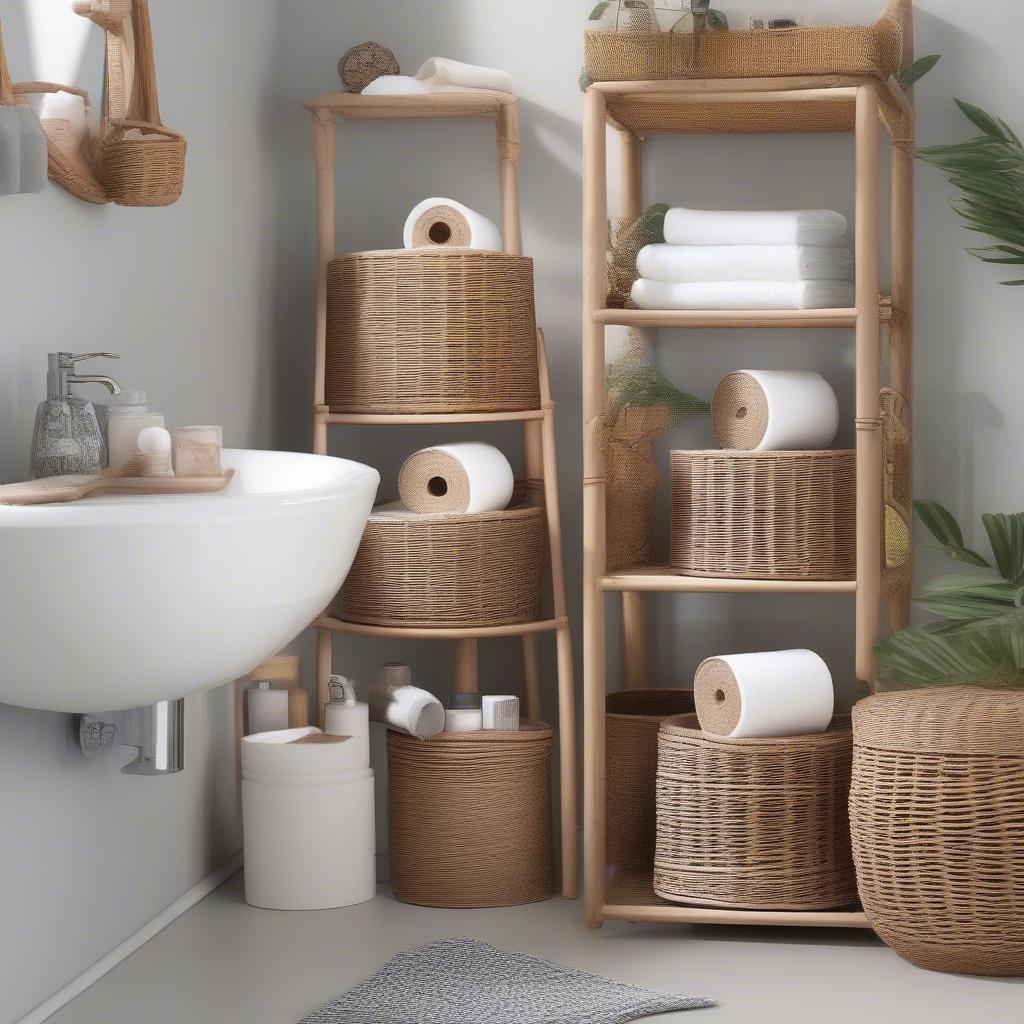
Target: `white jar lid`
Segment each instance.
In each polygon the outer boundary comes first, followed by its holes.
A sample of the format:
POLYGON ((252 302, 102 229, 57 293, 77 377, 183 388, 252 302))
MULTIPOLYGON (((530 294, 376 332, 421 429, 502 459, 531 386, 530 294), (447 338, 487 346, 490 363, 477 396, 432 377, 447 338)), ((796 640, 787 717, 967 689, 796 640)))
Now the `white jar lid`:
POLYGON ((101 403, 110 407, 127 406, 145 406, 147 402, 147 396, 145 391, 141 390, 122 388, 120 392, 116 395, 110 395, 101 403))
POLYGON ((310 726, 262 733, 243 737, 241 744, 241 759, 243 772, 256 774, 262 777, 303 777, 334 776, 364 770, 366 766, 361 763, 359 745, 349 736, 337 736, 326 734, 316 727, 310 726))

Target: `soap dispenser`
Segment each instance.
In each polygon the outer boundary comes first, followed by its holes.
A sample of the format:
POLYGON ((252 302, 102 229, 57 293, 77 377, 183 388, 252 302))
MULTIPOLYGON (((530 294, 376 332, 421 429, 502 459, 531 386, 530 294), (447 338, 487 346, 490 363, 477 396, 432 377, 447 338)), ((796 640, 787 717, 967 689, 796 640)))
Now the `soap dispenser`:
POLYGON ((369 765, 369 708, 367 703, 357 701, 355 689, 350 680, 340 675, 331 675, 329 683, 329 702, 324 707, 324 732, 329 735, 339 735, 348 736, 358 754, 358 763, 365 768, 369 765))
POLYGON ((103 466, 103 439, 92 403, 72 394, 72 384, 95 382, 105 385, 112 394, 118 394, 121 388, 111 377, 96 375, 80 375, 74 372, 77 362, 98 357, 117 359, 118 354, 106 352, 74 354, 67 352, 48 353, 47 398, 38 406, 31 450, 31 474, 36 478, 70 474, 98 474, 103 466))

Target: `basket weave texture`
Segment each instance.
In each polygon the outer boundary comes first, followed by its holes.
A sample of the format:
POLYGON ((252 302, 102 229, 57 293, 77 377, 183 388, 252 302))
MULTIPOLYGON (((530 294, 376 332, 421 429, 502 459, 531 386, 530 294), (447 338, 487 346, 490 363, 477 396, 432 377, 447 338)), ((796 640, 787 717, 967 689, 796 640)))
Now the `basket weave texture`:
POLYGON ((330 262, 327 272, 327 336, 325 400, 333 412, 388 413, 498 412, 540 408, 532 259, 507 253, 437 248, 353 252, 330 262))
POLYGON ((550 783, 550 763, 555 734, 551 727, 541 723, 524 723, 518 732, 443 733, 427 741, 388 730, 389 857, 394 897, 406 903, 442 907, 488 907, 518 905, 550 898, 555 890, 550 783))
POLYGON ((858 883, 866 915, 881 938, 898 953, 921 968, 982 975, 1024 976, 1024 692, 972 687, 941 688, 876 694, 854 707, 854 766, 850 805, 852 836, 858 883))
POLYGON ((856 889, 847 818, 847 797, 851 771, 852 741, 849 719, 836 719, 825 733, 774 739, 729 739, 701 733, 695 715, 684 715, 661 723, 657 780, 657 841, 654 869, 654 889, 663 899, 700 905, 742 908, 809 910, 835 909, 856 901, 856 889))
POLYGON ((541 508, 526 505, 489 513, 413 515, 398 516, 376 513, 369 517, 357 554, 341 592, 341 616, 347 620, 368 624, 401 627, 474 627, 504 625, 536 620, 541 618, 545 516, 541 508))
POLYGON ((855 455, 854 450, 745 452, 709 450, 681 450, 671 452, 672 493, 670 566, 676 571, 686 575, 767 579, 829 580, 852 579, 855 574, 855 455))
POLYGON ((609 766, 605 784, 606 814, 606 850, 608 863, 627 870, 649 870, 653 867, 656 831, 655 786, 658 755, 658 732, 662 721, 675 715, 692 713, 695 707, 692 690, 660 689, 630 689, 607 694, 605 724, 606 761, 609 766))

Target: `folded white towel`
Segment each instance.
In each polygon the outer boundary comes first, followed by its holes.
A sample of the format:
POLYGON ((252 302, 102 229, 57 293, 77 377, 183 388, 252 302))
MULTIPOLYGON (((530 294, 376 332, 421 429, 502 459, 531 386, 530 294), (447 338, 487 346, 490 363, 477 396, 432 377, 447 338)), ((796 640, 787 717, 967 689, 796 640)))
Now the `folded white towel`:
POLYGON ((645 245, 637 255, 637 271, 642 278, 665 282, 701 282, 743 280, 752 281, 853 280, 853 259, 849 248, 789 245, 674 245, 660 243, 645 245))
POLYGON ((444 57, 432 57, 423 62, 416 75, 417 79, 431 84, 433 88, 452 86, 507 92, 513 92, 513 82, 511 76, 505 71, 466 63, 444 57))
POLYGON ((853 307, 854 301, 854 286, 852 282, 811 281, 728 281, 677 283, 653 281, 642 278, 634 282, 631 291, 632 302, 640 309, 709 309, 732 310, 757 309, 812 309, 853 307))
POLYGON ((383 75, 373 80, 362 90, 361 95, 415 95, 426 94, 432 91, 427 84, 412 76, 398 75, 383 75))
POLYGON ((822 210, 774 211, 723 211, 670 208, 665 215, 664 234, 666 243, 685 245, 835 245, 844 234, 847 226, 846 218, 834 211, 822 210))

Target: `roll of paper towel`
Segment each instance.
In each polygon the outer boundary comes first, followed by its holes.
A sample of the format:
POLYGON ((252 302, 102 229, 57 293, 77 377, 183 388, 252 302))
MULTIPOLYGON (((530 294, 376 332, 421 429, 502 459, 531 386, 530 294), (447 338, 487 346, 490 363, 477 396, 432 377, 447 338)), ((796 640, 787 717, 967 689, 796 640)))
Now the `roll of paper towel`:
POLYGON ((369 689, 368 700, 371 719, 421 739, 429 738, 441 732, 445 726, 445 709, 438 699, 428 692, 412 685, 411 671, 406 663, 387 663, 379 669, 377 678, 369 689))
POLYGON ((807 371, 763 370, 739 370, 724 377, 718 385, 712 400, 712 423, 715 436, 722 448, 757 451, 825 449, 834 441, 839 423, 838 403, 832 387, 819 373, 807 371))
POLYGON ((402 503, 414 513, 477 513, 501 510, 507 507, 513 494, 514 476, 510 464, 501 451, 489 444, 478 442, 460 442, 419 450, 404 461, 399 474, 399 492, 402 503))
POLYGON ((423 200, 414 207, 406 219, 403 234, 405 249, 444 247, 499 251, 503 249, 501 234, 497 226, 485 216, 450 198, 436 197, 423 200))
POLYGON ((698 720, 703 731, 713 735, 737 738, 776 737, 822 732, 828 727, 834 711, 834 691, 830 671, 820 656, 806 648, 779 651, 723 655, 705 659, 698 667, 694 681, 694 698, 698 720))

